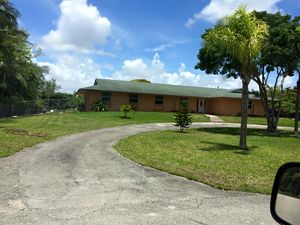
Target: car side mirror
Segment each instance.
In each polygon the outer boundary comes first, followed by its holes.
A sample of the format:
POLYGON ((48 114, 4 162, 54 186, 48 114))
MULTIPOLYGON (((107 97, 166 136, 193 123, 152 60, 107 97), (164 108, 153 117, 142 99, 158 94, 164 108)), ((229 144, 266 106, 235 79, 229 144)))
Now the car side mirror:
POLYGON ((273 186, 271 201, 270 207, 272 216, 279 224, 288 225, 300 224, 300 163, 293 162, 287 163, 283 165, 278 169, 273 186))

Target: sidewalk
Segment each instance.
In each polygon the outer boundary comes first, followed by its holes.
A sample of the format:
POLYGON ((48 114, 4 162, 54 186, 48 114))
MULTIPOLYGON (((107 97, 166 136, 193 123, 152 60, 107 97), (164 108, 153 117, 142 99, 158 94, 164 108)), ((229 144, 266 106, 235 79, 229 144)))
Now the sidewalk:
POLYGON ((224 122, 221 118, 215 115, 212 115, 208 114, 205 116, 209 117, 211 122, 222 123, 224 122))

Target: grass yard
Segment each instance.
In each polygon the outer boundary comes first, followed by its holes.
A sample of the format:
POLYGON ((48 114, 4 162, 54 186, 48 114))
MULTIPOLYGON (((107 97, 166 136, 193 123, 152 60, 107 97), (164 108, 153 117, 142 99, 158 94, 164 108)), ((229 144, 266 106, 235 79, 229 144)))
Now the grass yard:
POLYGON ((203 128, 201 129, 191 129, 182 134, 175 131, 158 131, 139 134, 122 140, 115 146, 116 150, 126 157, 140 164, 161 170, 193 180, 199 181, 221 189, 232 190, 270 194, 275 174, 279 166, 284 163, 290 161, 300 161, 300 138, 293 137, 291 133, 286 132, 270 135, 265 130, 249 129, 248 141, 249 151, 246 153, 238 149, 240 129, 236 128, 203 128))
MULTIPOLYGON (((60 136, 91 130, 122 125, 131 124, 166 122, 173 122, 173 113, 145 112, 136 112, 135 114, 129 113, 130 119, 121 119, 122 114, 119 112, 79 112, 77 113, 66 113, 60 114, 56 113, 34 116, 4 119, 0 119, 0 157, 7 157, 24 148, 32 146, 35 144, 56 138, 60 136)), ((195 114, 193 118, 194 122, 206 122, 210 120, 205 115, 195 114)))
MULTIPOLYGON (((266 125, 267 123, 267 121, 265 117, 256 117, 248 116, 248 124, 253 124, 266 125)), ((294 127, 294 119, 292 118, 280 118, 279 121, 278 125, 281 126, 294 127)), ((240 117, 234 116, 220 116, 220 117, 224 122, 233 123, 240 123, 240 117)))

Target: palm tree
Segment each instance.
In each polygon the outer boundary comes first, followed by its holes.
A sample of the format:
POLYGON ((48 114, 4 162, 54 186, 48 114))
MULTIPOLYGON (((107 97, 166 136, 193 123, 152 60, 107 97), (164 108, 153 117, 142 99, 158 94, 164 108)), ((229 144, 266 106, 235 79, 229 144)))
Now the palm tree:
POLYGON ((13 68, 14 68, 16 56, 13 54, 20 52, 21 45, 25 43, 28 36, 25 31, 24 31, 18 27, 18 23, 17 19, 20 15, 19 11, 15 7, 9 0, 0 0, 0 81, 1 79, 0 88, 0 100, 4 99, 4 94, 7 88, 7 83, 8 77, 13 76, 17 79, 21 80, 20 75, 15 72, 13 68))
POLYGON ((20 15, 19 11, 18 11, 12 3, 8 0, 0 0, 0 28, 3 29, 6 27, 14 27, 16 28, 18 26, 17 19, 20 15))
POLYGON ((263 46, 268 33, 268 28, 266 24, 256 18, 253 14, 248 12, 245 6, 240 6, 234 13, 221 19, 217 25, 209 31, 204 37, 204 44, 207 49, 218 47, 222 51, 226 53, 231 59, 239 64, 239 76, 242 81, 242 90, 241 113, 241 126, 240 143, 239 145, 241 149, 247 149, 247 144, 246 140, 247 134, 247 120, 249 96, 248 86, 253 74, 257 73, 257 70, 255 62, 263 46))

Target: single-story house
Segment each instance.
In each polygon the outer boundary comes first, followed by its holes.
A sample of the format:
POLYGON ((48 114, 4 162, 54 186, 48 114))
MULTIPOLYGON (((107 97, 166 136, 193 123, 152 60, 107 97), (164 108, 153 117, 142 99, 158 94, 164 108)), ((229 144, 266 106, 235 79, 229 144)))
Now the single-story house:
MULTIPOLYGON (((85 102, 85 111, 90 111, 95 103, 100 101, 106 103, 111 111, 118 111, 121 104, 131 104, 136 111, 158 111, 169 112, 178 110, 181 100, 187 100, 189 109, 192 112, 222 115, 239 115, 241 111, 241 89, 234 90, 215 88, 209 88, 190 86, 175 85, 152 83, 147 83, 128 81, 101 79, 96 79, 94 84, 95 85, 79 89, 78 93, 84 96, 85 102)), ((263 105, 260 99, 250 94, 250 99, 248 107, 249 115, 264 115, 263 105)))

